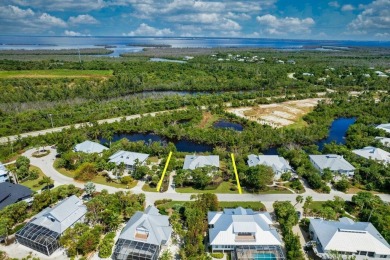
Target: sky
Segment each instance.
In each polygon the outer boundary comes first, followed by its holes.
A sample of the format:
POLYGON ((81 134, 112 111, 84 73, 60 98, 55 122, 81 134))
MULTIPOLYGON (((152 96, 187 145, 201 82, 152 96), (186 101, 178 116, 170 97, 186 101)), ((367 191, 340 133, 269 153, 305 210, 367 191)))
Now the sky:
POLYGON ((262 38, 296 39, 359 40, 371 40, 390 41, 390 0, 294 0, 180 0, 0 0, 0 35, 37 35, 60 36, 146 36, 169 37, 239 37, 262 38))

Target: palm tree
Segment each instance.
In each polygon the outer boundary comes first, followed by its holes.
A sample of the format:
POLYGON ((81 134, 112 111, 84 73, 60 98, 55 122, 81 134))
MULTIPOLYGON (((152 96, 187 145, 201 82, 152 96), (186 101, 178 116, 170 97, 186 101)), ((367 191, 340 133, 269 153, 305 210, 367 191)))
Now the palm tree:
POLYGON ((304 200, 303 196, 302 195, 298 195, 296 198, 296 205, 295 203, 294 207, 298 204, 302 203, 304 200))

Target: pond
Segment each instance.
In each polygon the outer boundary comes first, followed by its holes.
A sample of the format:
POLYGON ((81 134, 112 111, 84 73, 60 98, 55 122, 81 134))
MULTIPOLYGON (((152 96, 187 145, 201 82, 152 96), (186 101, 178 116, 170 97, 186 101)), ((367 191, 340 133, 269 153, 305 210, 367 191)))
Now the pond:
POLYGON ((235 123, 228 121, 224 120, 220 120, 216 122, 212 125, 216 128, 232 129, 240 132, 243 131, 243 126, 237 123, 235 123))
MULTIPOLYGON (((149 133, 145 134, 139 133, 129 134, 123 133, 118 134, 114 134, 112 139, 112 143, 118 141, 126 137, 130 141, 136 142, 137 141, 144 141, 145 143, 156 142, 160 142, 165 143, 170 142, 174 143, 178 152, 210 152, 213 150, 213 146, 192 141, 184 139, 180 140, 170 140, 155 134, 149 133)), ((109 142, 104 138, 99 138, 100 143, 104 144, 109 142)))
MULTIPOLYGON (((329 136, 327 138, 320 140, 314 143, 319 147, 320 152, 323 149, 325 144, 328 144, 334 141, 338 144, 345 144, 346 140, 345 140, 347 129, 348 131, 349 126, 353 124, 356 120, 356 118, 338 118, 333 121, 330 128, 329 132, 329 136)), ((278 155, 277 150, 280 147, 272 147, 263 151, 261 152, 265 155, 278 155)))
POLYGON ((331 126, 330 128, 329 135, 328 137, 317 142, 315 144, 319 146, 319 150, 323 149, 324 145, 330 143, 334 141, 338 144, 345 144, 346 140, 345 140, 347 129, 348 131, 349 126, 353 124, 356 120, 356 118, 338 118, 333 121, 331 126))

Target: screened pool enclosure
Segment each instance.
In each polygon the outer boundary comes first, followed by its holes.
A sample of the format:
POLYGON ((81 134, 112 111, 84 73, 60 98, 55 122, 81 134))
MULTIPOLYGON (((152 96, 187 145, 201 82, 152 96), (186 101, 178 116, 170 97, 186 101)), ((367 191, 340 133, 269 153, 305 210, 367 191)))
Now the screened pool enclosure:
POLYGON ((154 260, 158 259, 160 249, 158 245, 150 244, 138 241, 122 239, 119 239, 116 245, 113 256, 113 260, 154 260))
POLYGON ((60 247, 58 241, 60 234, 53 231, 42 226, 37 225, 32 223, 29 223, 16 233, 16 238, 19 243, 32 249, 49 256, 60 247))

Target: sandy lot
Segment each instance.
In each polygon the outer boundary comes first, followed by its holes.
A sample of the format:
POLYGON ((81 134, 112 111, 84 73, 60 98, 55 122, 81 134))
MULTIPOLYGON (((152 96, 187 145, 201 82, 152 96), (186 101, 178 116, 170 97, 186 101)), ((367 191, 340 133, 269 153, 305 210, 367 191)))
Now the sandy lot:
POLYGON ((312 98, 308 99, 289 101, 281 103, 276 103, 251 107, 229 108, 227 111, 236 115, 261 124, 265 124, 277 128, 293 124, 304 115, 312 111, 319 101, 325 98, 312 98))

